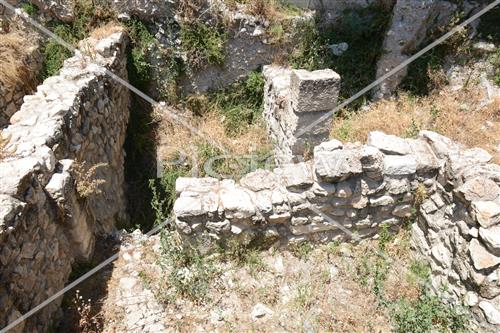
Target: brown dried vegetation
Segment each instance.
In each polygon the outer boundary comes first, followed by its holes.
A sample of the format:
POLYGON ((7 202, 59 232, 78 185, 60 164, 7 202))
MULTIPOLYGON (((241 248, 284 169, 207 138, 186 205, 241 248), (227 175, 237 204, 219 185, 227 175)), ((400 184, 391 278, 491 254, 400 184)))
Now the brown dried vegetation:
POLYGON ((495 149, 500 143, 500 97, 487 101, 484 91, 474 85, 454 92, 450 89, 434 90, 430 95, 422 97, 416 97, 403 93, 394 99, 381 101, 370 105, 367 110, 356 113, 343 115, 343 117, 335 119, 331 136, 346 141, 365 141, 369 132, 377 130, 390 134, 406 137, 413 137, 417 135, 419 130, 430 130, 435 131, 469 147, 480 147, 488 151, 494 158, 495 162, 500 162, 500 153, 495 149))
POLYGON ((25 32, 17 31, 12 31, 1 35, 0 42, 0 84, 5 91, 12 91, 16 86, 19 83, 27 84, 34 83, 34 72, 33 63, 29 61, 30 54, 35 46, 33 43, 33 38, 25 32))
POLYGON ((72 171, 76 180, 76 188, 78 193, 82 198, 86 198, 92 195, 103 193, 99 187, 99 186, 107 182, 103 179, 97 179, 96 176, 97 169, 102 167, 106 167, 109 165, 105 163, 99 163, 89 167, 86 166, 86 162, 81 162, 75 161, 72 171))

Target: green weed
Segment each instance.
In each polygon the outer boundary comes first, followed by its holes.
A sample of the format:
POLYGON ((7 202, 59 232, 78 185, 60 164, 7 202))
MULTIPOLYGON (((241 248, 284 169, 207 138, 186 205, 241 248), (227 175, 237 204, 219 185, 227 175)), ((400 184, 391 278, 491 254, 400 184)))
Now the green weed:
MULTIPOLYGON (((374 80, 376 73, 376 63, 382 51, 383 40, 390 18, 385 8, 372 6, 365 9, 357 10, 349 10, 345 12, 342 21, 338 26, 320 29, 318 27, 318 22, 305 22, 297 27, 296 35, 293 39, 298 41, 290 58, 291 65, 295 68, 303 68, 309 70, 331 68, 342 76, 342 84, 340 94, 340 101, 349 98, 374 80), (342 42, 348 43, 349 47, 345 53, 339 56, 334 56, 328 46, 342 42)), ((364 102, 362 98, 352 104, 350 110, 357 110, 364 102)))
POLYGON ((21 4, 21 8, 30 16, 33 16, 37 14, 39 10, 39 8, 34 4, 30 2, 29 2, 21 4))
POLYGON ((302 243, 293 244, 290 248, 291 253, 302 260, 307 260, 314 249, 313 245, 312 245, 308 242, 300 242, 302 243))
MULTIPOLYGON (((69 50, 64 46, 54 39, 50 39, 42 48, 42 52, 44 56, 44 66, 43 70, 42 79, 52 76, 58 73, 63 64, 65 60, 73 55, 72 51, 69 50)), ((53 29, 53 33, 71 45, 75 45, 78 40, 73 33, 71 27, 66 24, 57 24, 53 29)))
POLYGON ((200 69, 209 64, 222 65, 226 57, 225 48, 228 38, 228 34, 221 29, 215 26, 211 26, 206 23, 200 22, 195 22, 187 24, 187 23, 181 25, 180 37, 182 42, 182 49, 187 55, 187 61, 191 68, 194 70, 200 69))
MULTIPOLYGON (((51 27, 53 32, 67 43, 75 47, 77 46, 78 41, 84 39, 91 31, 112 18, 112 14, 105 4, 88 0, 79 0, 75 2, 74 13, 75 17, 74 21, 70 23, 64 23, 56 22, 51 27)), ((71 57, 73 53, 55 40, 51 39, 42 47, 42 52, 44 56, 44 68, 42 74, 42 80, 55 74, 59 71, 63 64, 65 59, 71 57)))
POLYGON ((148 58, 150 49, 156 42, 155 38, 149 31, 145 24, 141 20, 133 19, 126 22, 126 27, 127 27, 131 43, 131 47, 128 56, 127 63, 130 81, 132 82, 141 89, 145 89, 148 85, 151 79, 150 73, 151 67, 150 62, 148 58))
POLYGON ((441 299, 436 296, 432 296, 425 292, 416 300, 411 302, 404 300, 397 302, 391 306, 392 310, 391 315, 396 332, 405 333, 447 332, 467 332, 468 315, 464 309, 458 306, 454 306, 444 303, 441 299))
POLYGON ((191 244, 182 241, 175 237, 175 233, 164 230, 161 236, 161 243, 162 255, 160 264, 167 272, 167 286, 165 300, 173 302, 178 297, 186 297, 195 302, 200 302, 207 301, 209 288, 220 272, 216 269, 214 260, 202 252, 203 244, 200 243, 195 244, 191 244))
POLYGON ((226 131, 230 136, 235 136, 244 132, 249 125, 254 124, 261 119, 264 87, 264 80, 262 74, 258 72, 251 72, 246 80, 234 83, 229 87, 209 95, 209 110, 217 113, 222 116, 226 131))

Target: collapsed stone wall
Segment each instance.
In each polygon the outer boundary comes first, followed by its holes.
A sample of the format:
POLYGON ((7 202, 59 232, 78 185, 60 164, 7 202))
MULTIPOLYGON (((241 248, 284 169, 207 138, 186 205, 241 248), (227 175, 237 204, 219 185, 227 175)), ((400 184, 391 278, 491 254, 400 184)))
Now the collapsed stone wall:
POLYGON ((413 225, 415 247, 422 256, 431 262, 433 286, 438 290, 443 286, 450 286, 448 294, 454 301, 470 304, 482 331, 498 331, 500 304, 500 231, 500 166, 488 163, 492 157, 480 148, 467 149, 434 132, 421 131, 417 139, 404 139, 378 132, 370 132, 367 144, 344 144, 334 139, 315 147, 313 160, 285 165, 272 171, 258 170, 243 177, 239 182, 209 178, 179 178, 176 183, 177 199, 174 206, 177 230, 188 238, 204 233, 220 239, 233 238, 247 244, 253 241, 292 243, 306 241, 320 241, 377 238, 381 228, 396 230, 406 223, 418 220, 413 225))
MULTIPOLYGON (((34 95, 24 97, 24 103, 19 111, 12 116, 10 125, 2 133, 10 140, 6 150, 13 155, 0 161, 0 275, 0 327, 3 327, 45 300, 63 287, 68 279, 73 263, 88 260, 92 255, 96 234, 110 232, 118 221, 125 220, 124 169, 124 152, 123 147, 128 119, 129 93, 127 88, 113 81, 107 71, 111 71, 126 80, 127 76, 125 51, 126 35, 121 31, 98 40, 91 38, 82 42, 80 48, 90 51, 91 57, 76 56, 66 60, 59 74, 45 80, 34 95), (83 194, 79 186, 88 184, 89 179, 77 172, 76 164, 86 169, 100 163, 106 163, 106 167, 97 168, 95 178, 106 180, 99 186, 101 193, 83 194)), ((17 327, 17 332, 45 332, 51 324, 51 319, 61 302, 60 298, 17 327)))

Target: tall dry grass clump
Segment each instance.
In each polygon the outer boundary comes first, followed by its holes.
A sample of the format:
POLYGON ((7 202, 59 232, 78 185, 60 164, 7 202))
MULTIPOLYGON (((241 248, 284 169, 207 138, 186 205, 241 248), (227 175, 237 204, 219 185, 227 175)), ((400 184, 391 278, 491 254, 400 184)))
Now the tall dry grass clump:
POLYGON ((360 111, 334 120, 331 137, 346 141, 365 141, 369 132, 377 130, 390 134, 411 138, 416 136, 420 130, 431 130, 437 132, 469 147, 481 147, 489 152, 497 163, 500 162, 500 152, 496 150, 500 143, 500 96, 488 102, 484 90, 476 86, 455 91, 449 89, 435 90, 429 96, 417 97, 402 93, 393 100, 383 100, 370 105, 366 111, 360 111))
POLYGON ((171 122, 166 116, 160 120, 160 125, 157 131, 157 136, 159 141, 158 150, 158 157, 166 161, 175 159, 180 152, 197 160, 203 160, 203 158, 197 156, 201 154, 199 150, 200 145, 216 143, 220 146, 224 147, 227 151, 236 156, 243 156, 251 154, 257 150, 270 150, 271 144, 268 138, 264 126, 252 125, 243 133, 235 137, 228 135, 220 116, 214 113, 209 113, 201 117, 189 117, 185 119, 192 127, 198 130, 205 139, 196 135, 184 126, 171 122))
POLYGON ((91 32, 90 37, 97 39, 101 39, 109 36, 113 34, 118 32, 122 32, 126 30, 126 28, 122 26, 119 22, 114 21, 110 21, 103 25, 102 25, 91 32))
POLYGON ((13 153, 13 151, 7 148, 7 146, 11 138, 4 135, 0 132, 0 161, 6 158, 11 156, 13 153))
POLYGON ((76 161, 75 162, 72 169, 76 182, 76 188, 78 193, 80 197, 85 198, 102 193, 102 190, 100 189, 100 185, 105 184, 107 180, 97 178, 96 174, 98 168, 108 167, 108 163, 98 163, 88 167, 85 161, 82 162, 76 161))
POLYGON ((2 34, 0 40, 0 85, 3 87, 4 91, 10 91, 14 89, 18 83, 23 82, 23 84, 27 84, 34 83, 34 71, 33 64, 28 60, 34 46, 33 42, 33 38, 26 34, 19 31, 12 31, 5 34, 2 34))

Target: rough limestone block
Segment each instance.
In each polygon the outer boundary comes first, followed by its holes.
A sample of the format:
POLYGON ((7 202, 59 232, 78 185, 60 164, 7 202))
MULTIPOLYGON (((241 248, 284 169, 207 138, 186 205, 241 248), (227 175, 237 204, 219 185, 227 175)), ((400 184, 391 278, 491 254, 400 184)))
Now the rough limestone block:
POLYGON ((305 112, 328 111, 334 109, 336 105, 340 88, 340 76, 331 69, 319 70, 312 72, 300 69, 298 70, 293 70, 291 76, 291 103, 292 107, 295 112, 305 112))
POLYGON ((281 168, 275 169, 275 174, 280 178, 281 184, 290 189, 297 189, 309 187, 313 185, 314 181, 314 176, 313 171, 312 164, 307 162, 302 162, 295 164, 289 164, 285 165, 281 168))
POLYGON ((404 155, 411 154, 412 150, 410 144, 406 140, 393 135, 386 135, 385 133, 378 131, 369 132, 367 144, 373 146, 377 148, 384 153, 392 155, 404 155))
POLYGON ((483 228, 488 228, 492 226, 500 223, 500 204, 492 201, 476 201, 471 203, 472 210, 472 214, 483 228))
POLYGON ((466 182, 456 190, 468 201, 492 201, 500 196, 500 187, 493 181, 485 177, 476 177, 466 181, 466 182))
POLYGON ((472 239, 469 245, 469 252, 473 262, 475 268, 478 270, 486 269, 498 265, 500 262, 500 257, 496 256, 488 251, 477 239, 472 239))
POLYGON ((479 228, 479 234, 481 238, 484 242, 488 249, 492 251, 492 253, 495 253, 500 255, 500 225, 496 225, 489 228, 479 228))
POLYGON ((416 173, 417 166, 417 162, 414 156, 409 155, 403 156, 391 155, 387 155, 384 159, 384 171, 386 175, 393 176, 399 176, 408 175, 416 173))
POLYGON ((316 173, 321 178, 327 181, 340 181, 346 179, 351 176, 362 174, 362 168, 359 151, 353 150, 336 150, 331 152, 322 152, 318 153, 314 160, 316 173))
POLYGON ((275 153, 277 165, 282 165, 299 160, 306 152, 310 152, 315 146, 328 139, 332 124, 332 120, 328 116, 337 103, 340 78, 336 73, 330 70, 311 72, 303 70, 295 70, 274 66, 265 66, 263 72, 265 79, 264 110, 264 116, 270 137, 275 143, 275 153))

